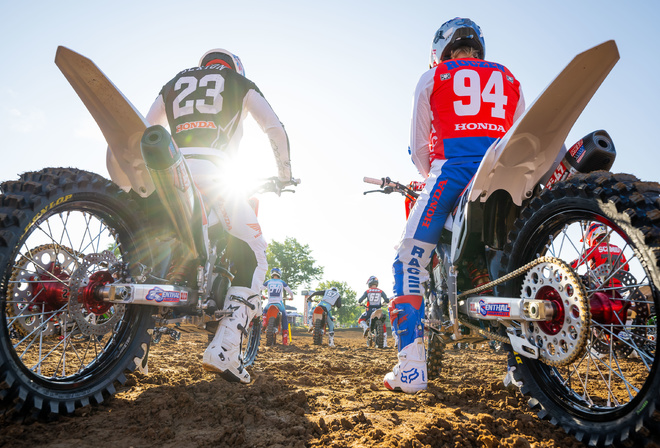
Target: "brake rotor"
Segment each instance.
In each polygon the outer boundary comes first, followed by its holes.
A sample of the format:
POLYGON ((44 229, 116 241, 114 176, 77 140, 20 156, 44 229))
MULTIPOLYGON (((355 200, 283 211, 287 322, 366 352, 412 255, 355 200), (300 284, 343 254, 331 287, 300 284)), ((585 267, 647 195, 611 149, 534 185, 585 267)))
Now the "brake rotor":
POLYGON ((79 254, 67 247, 55 244, 44 244, 19 255, 15 261, 8 287, 6 310, 7 317, 13 328, 21 336, 26 336, 41 327, 41 336, 51 336, 58 333, 59 321, 45 314, 62 308, 67 303, 65 299, 68 281, 79 260, 79 254))
POLYGON ((102 301, 97 292, 100 287, 112 282, 113 278, 107 268, 118 263, 117 259, 109 250, 104 252, 87 255, 79 266, 71 276, 70 285, 69 312, 76 322, 82 334, 86 336, 95 335, 102 335, 112 331, 113 327, 124 317, 126 305, 122 304, 113 304, 102 301))
POLYGON ((565 263, 556 260, 552 262, 543 262, 532 267, 524 276, 520 298, 551 301, 556 312, 553 320, 540 322, 527 322, 526 334, 530 342, 538 347, 540 359, 548 365, 558 366, 570 364, 583 354, 588 340, 590 320, 589 303, 583 286, 572 269, 565 263))

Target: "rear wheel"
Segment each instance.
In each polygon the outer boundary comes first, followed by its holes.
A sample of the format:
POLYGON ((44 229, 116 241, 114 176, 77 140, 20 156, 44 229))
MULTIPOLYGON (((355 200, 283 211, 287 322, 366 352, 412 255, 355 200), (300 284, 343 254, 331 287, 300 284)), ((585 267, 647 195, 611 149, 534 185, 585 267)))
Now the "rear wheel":
POLYGON ((313 329, 313 341, 314 345, 322 345, 323 337, 324 318, 321 318, 319 319, 314 320, 313 329))
POLYGON ((241 350, 244 366, 249 366, 253 364, 257 356, 260 343, 261 333, 261 317, 257 317, 249 323, 247 330, 247 336, 242 338, 242 346, 241 350))
POLYGON ((272 317, 268 319, 268 321, 266 331, 266 346, 272 346, 274 345, 276 341, 276 337, 275 333, 276 329, 276 319, 272 317))
POLYGON ((147 330, 153 327, 150 307, 127 306, 100 301, 95 290, 114 281, 111 270, 122 262, 147 261, 148 250, 140 244, 147 240, 139 233, 144 224, 137 205, 115 185, 98 175, 72 169, 47 169, 22 175, 19 181, 3 183, 0 200, 0 322, 4 323, 0 329, 0 406, 18 415, 31 414, 37 416, 70 413, 82 406, 101 402, 115 391, 115 385, 126 381, 125 373, 134 370, 138 361, 145 355, 150 339, 147 330))
MULTIPOLYGON (((509 365, 515 365, 514 378, 521 383, 520 391, 531 398, 530 405, 538 409, 539 415, 562 427, 579 440, 594 446, 605 446, 624 442, 644 446, 658 434, 660 395, 659 363, 655 344, 648 344, 657 332, 657 321, 650 316, 659 303, 660 265, 660 185, 640 182, 632 176, 598 172, 579 176, 544 191, 524 208, 510 235, 505 254, 509 272, 541 256, 557 258, 572 266, 582 280, 588 303, 585 309, 563 307, 567 301, 554 300, 562 292, 555 294, 547 286, 539 287, 537 296, 554 302, 560 316, 581 317, 587 328, 573 330, 587 341, 574 341, 579 350, 572 356, 561 359, 562 350, 573 342, 573 331, 564 332, 561 322, 521 323, 529 341, 539 348, 542 359, 536 360, 511 353, 509 365), (604 227, 603 237, 596 245, 588 246, 588 230, 604 227)), ((506 292, 512 296, 524 295, 535 289, 519 277, 506 292)))
POLYGON ((377 348, 381 348, 382 349, 384 345, 384 332, 383 328, 384 322, 380 319, 376 321, 376 328, 374 329, 375 333, 375 344, 377 348))
MULTIPOLYGON (((427 362, 427 375, 429 380, 440 378, 443 364, 444 353, 446 344, 435 330, 429 328, 425 328, 425 339, 427 362)), ((424 308, 426 320, 441 321, 442 317, 441 307, 438 298, 440 294, 431 293, 427 291, 424 297, 424 308)), ((432 284, 431 288, 436 287, 432 284)), ((430 277, 433 278, 433 272, 430 277)))

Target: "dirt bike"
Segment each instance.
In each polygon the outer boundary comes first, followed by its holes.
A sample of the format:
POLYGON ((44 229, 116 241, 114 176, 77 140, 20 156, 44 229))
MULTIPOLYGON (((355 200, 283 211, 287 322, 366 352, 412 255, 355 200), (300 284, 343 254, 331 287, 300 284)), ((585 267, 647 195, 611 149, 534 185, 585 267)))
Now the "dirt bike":
MULTIPOLYGON (((0 321, 6 322, 0 329, 0 407, 3 412, 40 417, 71 413, 82 406, 101 403, 126 381, 126 374, 140 365, 144 367, 153 329, 155 334, 167 333, 167 326, 213 334, 220 319, 232 313, 223 309, 226 292, 240 271, 241 259, 250 252, 241 241, 230 236, 219 224, 208 229, 198 193, 180 153, 163 127, 151 127, 91 60, 63 47, 58 48, 56 62, 100 126, 109 145, 108 159, 117 161, 111 175, 116 183, 96 174, 73 168, 50 168, 22 174, 18 180, 2 182, 0 200, 0 321)), ((244 365, 251 365, 258 353, 261 319, 256 319, 243 329, 242 354, 244 365)), ((271 178, 256 191, 281 193, 282 185, 271 178)))
POLYGON ((272 305, 267 308, 265 319, 266 325, 266 346, 272 346, 276 344, 276 336, 279 332, 282 336, 282 343, 286 345, 288 342, 288 328, 283 328, 281 324, 282 314, 278 307, 274 305, 272 305))
MULTIPOLYGON (((660 405, 660 367, 654 340, 658 324, 654 317, 660 297, 660 184, 641 181, 629 174, 614 174, 608 171, 616 153, 608 135, 600 130, 590 134, 562 154, 563 142, 582 111, 620 56, 614 42, 610 40, 575 57, 504 136, 489 148, 477 172, 457 202, 454 212, 450 215, 427 270, 430 278, 424 286, 424 320, 429 378, 441 377, 444 345, 491 340, 506 344, 509 365, 505 383, 516 385, 542 419, 548 419, 591 447, 624 444, 640 446, 658 438, 657 410, 660 405), (586 245, 587 228, 594 223, 605 225, 607 240, 621 248, 625 256, 593 268, 586 262, 574 269, 570 264, 591 248, 586 245)), ((365 182, 379 185, 381 192, 397 192, 414 199, 418 193, 407 186, 387 179, 365 178, 365 182)))
POLYGON ((322 306, 317 304, 313 312, 312 322, 313 334, 313 345, 322 345, 323 341, 323 337, 326 332, 326 330, 328 323, 328 313, 326 309, 322 306))
POLYGON ((377 308, 371 315, 369 321, 369 329, 367 333, 367 347, 371 347, 384 348, 384 336, 385 314, 381 308, 377 308))

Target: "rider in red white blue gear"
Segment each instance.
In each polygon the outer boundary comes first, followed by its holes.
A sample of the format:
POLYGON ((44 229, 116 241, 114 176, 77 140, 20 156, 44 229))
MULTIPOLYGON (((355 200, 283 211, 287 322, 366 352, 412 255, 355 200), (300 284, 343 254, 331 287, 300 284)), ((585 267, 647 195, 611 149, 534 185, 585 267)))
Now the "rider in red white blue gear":
POLYGON ((427 388, 426 365, 421 318, 424 314, 423 303, 423 283, 429 279, 426 269, 445 223, 459 196, 475 174, 484 155, 491 144, 502 137, 524 110, 524 101, 519 82, 504 65, 485 60, 485 42, 480 28, 469 19, 455 18, 443 24, 437 31, 431 48, 430 69, 422 75, 415 90, 412 116, 410 152, 413 161, 425 182, 424 188, 411 211, 401 240, 398 245, 393 270, 395 280, 394 297, 389 306, 391 323, 399 339, 399 362, 383 380, 388 389, 412 393, 427 388))
POLYGON ((281 313, 281 324, 283 341, 283 345, 287 345, 288 341, 287 333, 288 329, 288 319, 285 306, 283 302, 285 292, 289 294, 290 298, 293 299, 293 293, 288 284, 281 279, 281 271, 278 267, 271 269, 271 279, 264 282, 263 285, 268 294, 268 302, 263 313, 266 315, 269 307, 274 306, 278 308, 281 313))
MULTIPOLYGON (((375 276, 371 276, 368 280, 367 284, 369 288, 363 294, 358 300, 358 304, 362 304, 363 301, 367 300, 366 309, 360 316, 358 319, 358 323, 363 330, 365 338, 369 330, 369 326, 368 323, 371 316, 376 309, 380 309, 383 302, 388 303, 389 299, 383 291, 378 288, 378 280, 375 276)), ((387 347, 386 338, 386 333, 384 330, 384 346, 387 347)))
MULTIPOLYGON (((628 271, 629 266, 621 248, 609 242, 610 236, 606 227, 602 223, 594 222, 590 224, 585 238, 586 244, 585 250, 579 258, 572 263, 572 268, 576 269, 585 264, 590 270, 595 271, 600 265, 606 265, 610 268, 605 272, 628 271)), ((608 287, 617 288, 621 287, 621 281, 613 276, 608 283, 608 287)))

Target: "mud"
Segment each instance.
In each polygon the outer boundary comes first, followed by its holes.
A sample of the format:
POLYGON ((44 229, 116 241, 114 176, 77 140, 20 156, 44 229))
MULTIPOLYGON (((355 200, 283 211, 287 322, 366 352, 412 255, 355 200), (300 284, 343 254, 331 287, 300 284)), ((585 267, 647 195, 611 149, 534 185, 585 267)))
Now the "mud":
POLYGON ((3 422, 0 432, 0 445, 14 448, 31 447, 237 447, 488 447, 534 448, 549 447, 574 448, 586 446, 547 422, 538 419, 518 392, 504 388, 502 381, 506 371, 506 357, 485 347, 446 351, 442 380, 432 380, 427 390, 411 395, 393 393, 383 388, 382 378, 396 362, 396 349, 372 349, 366 347, 360 330, 338 330, 335 339, 336 347, 314 346, 310 334, 303 330, 294 331, 292 344, 288 346, 261 347, 251 373, 254 381, 248 385, 229 383, 201 368, 201 355, 207 344, 207 335, 185 333, 177 343, 165 337, 151 348, 147 375, 132 373, 115 396, 101 405, 79 409, 74 415, 60 418, 55 421, 26 423, 3 422))

